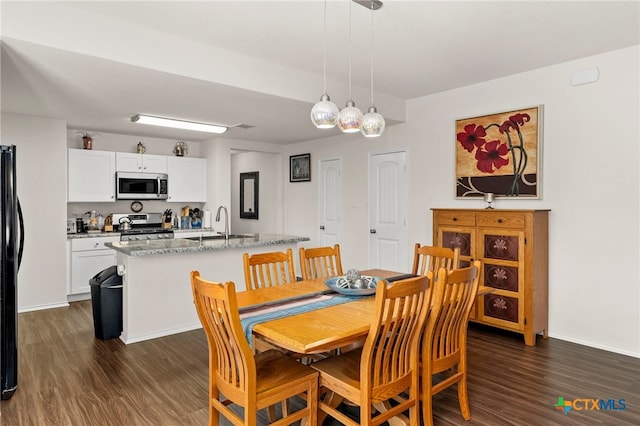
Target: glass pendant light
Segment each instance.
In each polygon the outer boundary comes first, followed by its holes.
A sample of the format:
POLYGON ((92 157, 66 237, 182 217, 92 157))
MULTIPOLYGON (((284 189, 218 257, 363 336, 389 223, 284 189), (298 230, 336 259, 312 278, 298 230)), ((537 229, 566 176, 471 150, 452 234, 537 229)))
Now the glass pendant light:
POLYGON ((319 102, 316 103, 312 108, 310 116, 312 122, 318 129, 326 129, 335 127, 337 123, 339 113, 339 109, 334 103, 330 101, 330 97, 327 93, 326 64, 327 40, 326 11, 326 0, 324 1, 324 40, 323 47, 324 51, 323 56, 323 68, 324 92, 319 102))
POLYGON ((346 103, 345 107, 341 110, 338 119, 338 126, 343 133, 354 133, 359 131, 363 121, 363 114, 360 109, 358 109, 352 99, 351 80, 351 73, 352 75, 351 65, 351 0, 349 3, 349 99, 346 103))
POLYGON ((386 126, 385 120, 382 115, 378 113, 374 104, 373 99, 374 75, 373 68, 374 70, 373 61, 374 39, 374 18, 373 14, 374 10, 372 4, 371 13, 371 60, 370 58, 371 66, 371 104, 366 115, 364 115, 363 121, 360 130, 363 136, 370 138, 382 136, 386 126))

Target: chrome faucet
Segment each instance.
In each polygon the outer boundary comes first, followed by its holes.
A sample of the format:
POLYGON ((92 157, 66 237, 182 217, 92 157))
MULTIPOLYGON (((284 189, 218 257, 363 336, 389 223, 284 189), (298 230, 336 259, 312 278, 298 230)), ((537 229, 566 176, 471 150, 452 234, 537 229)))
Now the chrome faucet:
POLYGON ((215 217, 216 222, 220 222, 220 214, 221 210, 224 210, 225 215, 225 233, 224 231, 225 239, 228 240, 229 238, 229 232, 228 213, 227 208, 224 206, 220 206, 217 211, 216 218, 215 217))

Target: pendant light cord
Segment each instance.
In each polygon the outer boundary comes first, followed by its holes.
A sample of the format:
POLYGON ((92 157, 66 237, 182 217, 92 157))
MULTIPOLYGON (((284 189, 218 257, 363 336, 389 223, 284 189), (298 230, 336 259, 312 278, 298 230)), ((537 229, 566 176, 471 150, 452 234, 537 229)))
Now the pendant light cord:
POLYGON ((324 0, 324 30, 323 53, 323 70, 324 90, 324 94, 327 94, 327 79, 326 72, 327 40, 327 0, 324 0))
POLYGON ((351 85, 352 81, 352 51, 351 53, 352 48, 351 43, 352 45, 351 20, 352 22, 351 11, 351 7, 352 1, 349 1, 349 64, 348 62, 349 67, 348 72, 349 70, 349 100, 352 100, 352 89, 351 85))
POLYGON ((371 43, 370 60, 371 68, 370 72, 371 86, 371 106, 374 106, 374 97, 373 93, 374 83, 374 9, 372 3, 371 8, 371 43))

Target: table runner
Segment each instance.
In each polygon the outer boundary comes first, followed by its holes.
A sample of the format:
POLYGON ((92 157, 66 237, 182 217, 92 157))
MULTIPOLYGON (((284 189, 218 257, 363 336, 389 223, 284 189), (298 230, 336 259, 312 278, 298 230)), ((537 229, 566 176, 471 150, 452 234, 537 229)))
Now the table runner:
POLYGON ((361 299, 363 296, 348 296, 334 293, 328 294, 316 295, 303 299, 297 299, 290 301, 284 301, 278 304, 266 306, 254 309, 247 309, 240 314, 241 324, 246 337, 252 348, 252 333, 253 327, 257 324, 298 314, 350 302, 361 299))

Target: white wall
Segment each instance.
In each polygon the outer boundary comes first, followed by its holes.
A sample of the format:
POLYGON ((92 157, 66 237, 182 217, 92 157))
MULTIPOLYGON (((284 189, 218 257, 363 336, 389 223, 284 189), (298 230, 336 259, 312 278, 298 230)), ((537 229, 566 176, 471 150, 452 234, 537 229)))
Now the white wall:
MULTIPOLYGON (((640 357, 640 281, 638 266, 640 257, 638 220, 640 216, 639 155, 639 47, 637 46, 416 99, 408 103, 408 123, 390 127, 381 138, 371 141, 357 135, 346 135, 287 146, 286 155, 310 152, 314 166, 319 159, 343 157, 343 182, 342 243, 343 263, 346 268, 367 266, 368 219, 367 214, 367 156, 369 152, 393 151, 406 148, 408 153, 408 225, 409 245, 432 242, 431 207, 482 208, 485 203, 479 200, 455 200, 454 195, 455 119, 543 104, 542 198, 538 200, 497 200, 496 208, 530 208, 551 209, 549 220, 549 334, 554 337, 629 355, 640 357), (572 87, 568 81, 573 72, 592 67, 600 68, 600 80, 594 84, 572 87)), ((308 245, 316 244, 317 208, 317 174, 310 183, 285 183, 285 232, 312 237, 308 245)))
POLYGON ((3 145, 17 145, 17 190, 24 216, 25 231, 24 254, 18 277, 18 308, 19 312, 67 305, 66 262, 66 150, 66 122, 61 120, 2 113, 1 141, 3 145))
POLYGON ((271 153, 243 152, 231 156, 231 204, 233 208, 233 213, 230 217, 231 228, 234 233, 274 233, 281 232, 278 213, 282 208, 282 177, 280 155, 271 153), (240 185, 239 178, 241 172, 259 172, 258 211, 258 219, 240 219, 240 185))
MULTIPOLYGON (((275 218, 271 217, 274 221, 275 228, 269 228, 259 225, 259 232, 282 233, 284 228, 283 195, 284 187, 283 183, 284 173, 282 166, 274 162, 273 157, 282 158, 283 146, 279 145, 234 139, 218 138, 202 145, 202 153, 208 160, 208 202, 205 206, 206 210, 211 210, 214 215, 219 206, 226 206, 231 219, 239 216, 239 201, 233 202, 240 194, 232 194, 232 188, 239 178, 236 174, 237 172, 232 173, 232 151, 238 155, 242 152, 251 153, 258 155, 253 162, 257 168, 245 171, 265 170, 268 176, 274 173, 275 196, 276 200, 274 204, 267 204, 267 208, 275 205, 275 218), (258 158, 268 159, 263 165, 258 158), (275 168, 267 172, 266 168, 275 168)), ((234 223, 230 222, 231 232, 246 232, 234 229, 234 223)), ((220 232, 220 226, 213 222, 213 227, 220 232)), ((261 198, 260 205, 260 216, 263 210, 261 198)), ((262 187, 262 172, 261 174, 261 189, 262 187)))

